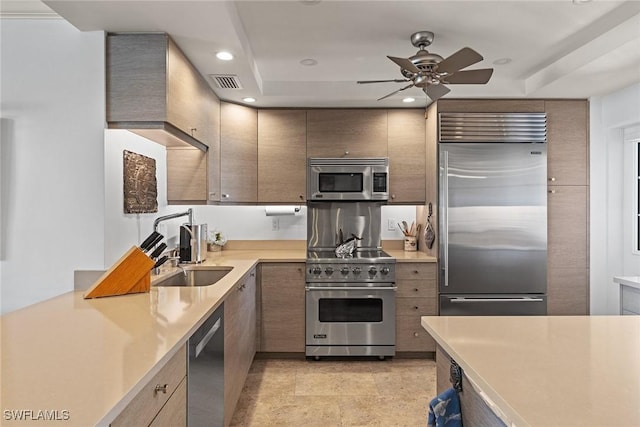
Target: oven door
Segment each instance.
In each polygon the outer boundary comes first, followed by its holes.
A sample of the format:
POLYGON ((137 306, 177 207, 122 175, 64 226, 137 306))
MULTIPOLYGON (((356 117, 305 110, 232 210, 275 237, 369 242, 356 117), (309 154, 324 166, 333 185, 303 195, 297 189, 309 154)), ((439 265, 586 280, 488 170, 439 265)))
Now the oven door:
POLYGON ((320 285, 306 284, 306 346, 395 346, 395 294, 397 288, 393 286, 373 287, 363 285, 324 284, 320 285))

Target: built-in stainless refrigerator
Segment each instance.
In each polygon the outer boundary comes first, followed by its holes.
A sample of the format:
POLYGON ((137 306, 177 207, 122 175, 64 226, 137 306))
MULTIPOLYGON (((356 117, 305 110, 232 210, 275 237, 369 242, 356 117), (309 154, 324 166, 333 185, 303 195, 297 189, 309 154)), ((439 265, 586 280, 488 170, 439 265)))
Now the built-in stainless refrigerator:
POLYGON ((439 143, 440 186, 439 190, 440 270, 440 315, 546 315, 547 237, 547 200, 546 143, 504 143, 439 143))

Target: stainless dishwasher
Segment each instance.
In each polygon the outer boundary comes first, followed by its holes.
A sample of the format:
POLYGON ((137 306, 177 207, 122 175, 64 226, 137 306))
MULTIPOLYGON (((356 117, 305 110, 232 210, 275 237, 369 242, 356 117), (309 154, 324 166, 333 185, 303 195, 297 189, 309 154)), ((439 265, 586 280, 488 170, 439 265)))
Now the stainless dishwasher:
POLYGON ((224 304, 219 307, 189 339, 188 352, 187 401, 188 412, 186 424, 190 427, 201 427, 208 426, 223 427, 224 404, 224 304))

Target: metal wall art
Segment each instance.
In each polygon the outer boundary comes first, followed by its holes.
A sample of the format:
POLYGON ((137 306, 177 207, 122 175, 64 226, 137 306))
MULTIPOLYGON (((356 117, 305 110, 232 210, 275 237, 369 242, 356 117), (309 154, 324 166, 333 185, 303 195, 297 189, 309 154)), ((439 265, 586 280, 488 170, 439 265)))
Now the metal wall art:
POLYGON ((156 160, 137 153, 123 150, 124 182, 124 213, 154 213, 158 211, 157 195, 156 160))

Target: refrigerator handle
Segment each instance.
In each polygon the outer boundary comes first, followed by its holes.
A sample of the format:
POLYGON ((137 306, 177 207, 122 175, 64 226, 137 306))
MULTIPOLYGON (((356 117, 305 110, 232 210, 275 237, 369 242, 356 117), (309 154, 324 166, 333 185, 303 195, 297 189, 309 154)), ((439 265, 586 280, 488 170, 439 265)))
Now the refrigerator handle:
POLYGON ((449 231, 448 229, 449 197, 448 169, 449 165, 448 156, 449 153, 445 150, 443 150, 443 170, 441 179, 443 196, 442 205, 442 221, 443 229, 440 234, 441 242, 443 249, 443 254, 442 258, 444 274, 444 285, 445 287, 449 286, 448 280, 449 272, 449 258, 448 235, 449 231))

